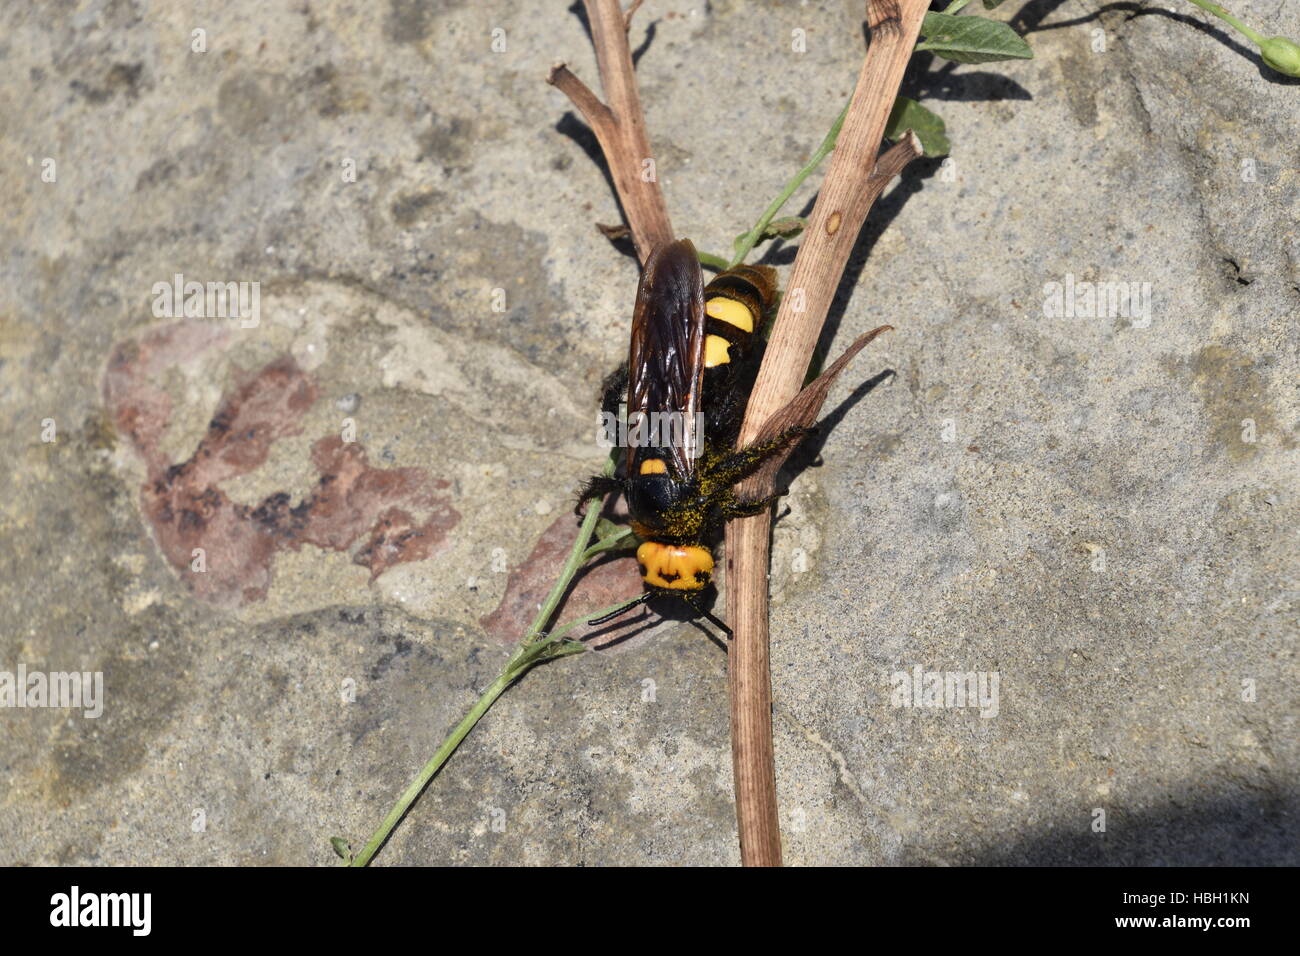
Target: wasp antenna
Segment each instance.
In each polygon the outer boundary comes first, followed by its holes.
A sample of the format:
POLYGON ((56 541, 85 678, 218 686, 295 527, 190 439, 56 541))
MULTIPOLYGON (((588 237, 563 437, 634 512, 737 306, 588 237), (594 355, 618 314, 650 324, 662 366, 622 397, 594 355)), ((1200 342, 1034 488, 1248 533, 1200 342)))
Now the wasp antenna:
POLYGON ((588 626, 597 626, 606 623, 619 617, 636 607, 646 602, 651 596, 651 592, 646 591, 639 597, 622 607, 608 614, 587 621, 588 626))

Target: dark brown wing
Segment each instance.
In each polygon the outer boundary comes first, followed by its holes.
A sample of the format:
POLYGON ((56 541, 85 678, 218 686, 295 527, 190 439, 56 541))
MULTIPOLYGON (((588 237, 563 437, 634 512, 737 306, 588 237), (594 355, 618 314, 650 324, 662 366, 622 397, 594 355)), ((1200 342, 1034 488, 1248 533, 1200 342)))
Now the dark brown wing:
POLYGON ((627 475, 638 475, 643 457, 662 457, 674 479, 688 481, 695 472, 695 463, 703 437, 697 426, 704 362, 705 315, 703 297, 703 280, 696 252, 690 240, 680 240, 657 247, 647 259, 639 286, 633 319, 629 363, 628 413, 629 435, 633 434, 634 415, 641 413, 649 418, 657 413, 675 413, 670 420, 658 419, 675 427, 670 440, 663 430, 658 448, 629 447, 627 475))

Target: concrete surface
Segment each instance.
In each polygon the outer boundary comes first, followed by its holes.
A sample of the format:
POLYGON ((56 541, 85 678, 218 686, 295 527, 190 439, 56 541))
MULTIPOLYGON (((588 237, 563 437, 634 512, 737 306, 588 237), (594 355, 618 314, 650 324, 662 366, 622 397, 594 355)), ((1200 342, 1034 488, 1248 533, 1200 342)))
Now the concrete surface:
MULTIPOLYGON (((0 418, 6 438, 0 506, 0 670, 103 672, 103 716, 52 708, 0 710, 0 863, 332 864, 331 834, 360 843, 508 654, 511 621, 537 602, 525 586, 579 481, 599 465, 592 417, 599 378, 624 352, 637 269, 594 229, 619 217, 610 189, 566 100, 541 80, 558 57, 594 86, 597 72, 580 19, 563 3, 237 1, 218 5, 109 1, 6 4, 0 15, 0 418), (155 315, 155 284, 258 281, 260 320, 155 315)), ((1185 3, 1126 5, 1010 0, 996 14, 1029 35, 1034 61, 961 67, 917 57, 905 87, 946 118, 956 165, 920 162, 884 197, 864 235, 833 328, 835 346, 886 320, 898 329, 865 352, 831 395, 837 421, 775 530, 773 635, 778 775, 790 864, 1297 863, 1297 331, 1300 308, 1300 86, 1279 79, 1185 3), (893 706, 892 674, 915 669, 998 674, 998 711, 893 706), (1044 286, 1068 280, 1150 283, 1150 318, 1047 316, 1044 286), (897 376, 854 402, 854 385, 889 367, 897 376)), ((724 655, 695 626, 671 622, 530 674, 480 725, 378 859, 383 864, 735 864, 724 655)), ((633 30, 648 121, 676 230, 723 252, 816 145, 850 91, 863 49, 859 4, 648 0, 633 30)), ((1263 31, 1300 37, 1300 8, 1274 0, 1233 4, 1263 31)), ((627 588, 627 563, 614 563, 606 589, 627 588)))

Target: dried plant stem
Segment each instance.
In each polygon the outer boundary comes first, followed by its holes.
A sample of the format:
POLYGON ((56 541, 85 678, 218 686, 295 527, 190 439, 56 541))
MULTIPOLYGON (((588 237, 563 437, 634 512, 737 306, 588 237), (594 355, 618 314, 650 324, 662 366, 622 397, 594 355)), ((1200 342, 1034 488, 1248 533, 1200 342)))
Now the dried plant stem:
POLYGON ((658 244, 674 240, 672 227, 652 159, 627 34, 636 3, 625 15, 617 0, 584 0, 601 80, 608 104, 604 103, 562 62, 552 67, 547 81, 566 94, 594 131, 608 166, 640 259, 643 263, 658 244))
MULTIPOLYGON (((870 45, 823 184, 808 223, 747 410, 740 441, 751 441, 771 415, 798 394, 836 289, 870 207, 892 177, 922 151, 911 134, 877 160, 884 129, 929 2, 925 0, 868 0, 866 7, 870 45)), ((728 654, 735 792, 742 862, 748 866, 776 866, 782 863, 772 735, 768 619, 768 581, 770 514, 731 522, 727 527, 726 564, 727 618, 735 634, 728 654)), ((753 490, 742 484, 744 495, 753 490)))

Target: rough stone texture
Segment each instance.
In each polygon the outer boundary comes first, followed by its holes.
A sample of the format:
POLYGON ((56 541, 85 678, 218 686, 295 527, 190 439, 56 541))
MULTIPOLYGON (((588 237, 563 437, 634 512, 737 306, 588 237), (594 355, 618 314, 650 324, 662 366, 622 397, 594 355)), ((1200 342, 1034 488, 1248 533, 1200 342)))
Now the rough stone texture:
MULTIPOLYGON (((591 421, 599 379, 624 350, 637 269, 593 228, 619 215, 589 138, 542 76, 560 56, 593 85, 597 71, 580 20, 560 2, 226 2, 194 16, 183 3, 6 3, 0 15, 0 416, 7 439, 0 502, 0 669, 102 670, 108 699, 98 720, 50 709, 0 711, 0 863, 331 863, 330 834, 360 842, 509 653, 489 622, 511 577, 600 460, 591 421), (260 281, 261 322, 155 317, 153 286, 178 274, 197 281, 260 281), (350 495, 321 502, 346 418, 356 429, 350 495), (199 541, 242 582, 196 585, 180 545, 199 541), (223 438, 213 416, 243 395, 247 430, 223 438)), ((947 119, 956 165, 918 162, 873 213, 829 333, 837 345, 885 320, 898 328, 856 360, 858 381, 889 367, 898 375, 856 402, 851 375, 831 395, 837 419, 775 531, 773 631, 778 773, 790 863, 1296 862, 1297 315, 1300 311, 1299 85, 1282 81, 1185 3, 1095 13, 1096 3, 1010 0, 995 13, 1028 34, 1035 61, 958 67, 918 56, 905 86, 947 119), (999 672, 999 715, 891 707, 891 673, 916 667, 999 672), (1045 317, 1044 285, 1066 278, 1151 283, 1152 321, 1045 317)), ((378 859, 383 863, 736 863, 723 655, 696 627, 671 622, 531 674, 486 717, 378 859)), ((723 251, 813 148, 850 91, 863 49, 858 4, 649 0, 633 31, 651 134, 675 227, 705 249, 723 251), (807 53, 791 52, 792 30, 807 30, 807 53)), ((1300 8, 1274 0, 1234 3, 1263 31, 1300 37, 1300 8)))

